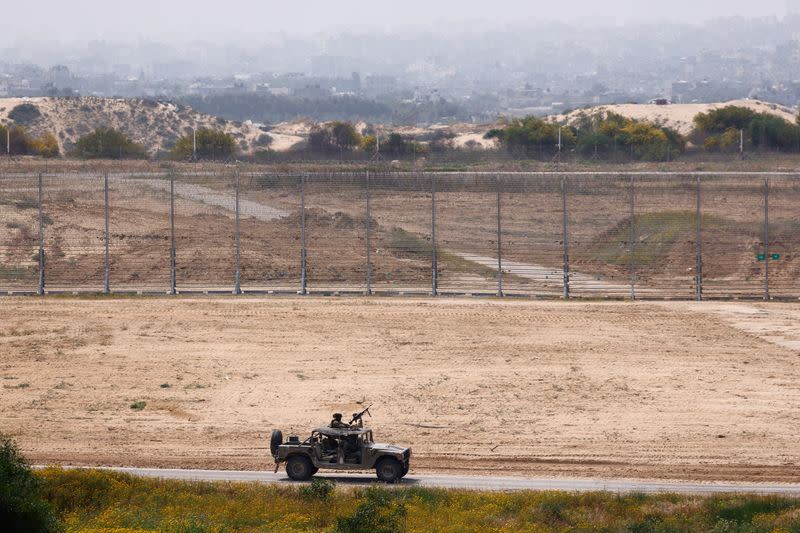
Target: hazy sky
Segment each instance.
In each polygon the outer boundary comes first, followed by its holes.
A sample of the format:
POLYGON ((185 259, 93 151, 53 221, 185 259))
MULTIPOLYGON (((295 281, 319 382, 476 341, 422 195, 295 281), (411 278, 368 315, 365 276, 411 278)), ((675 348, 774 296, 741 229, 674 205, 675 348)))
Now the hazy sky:
POLYGON ((434 28, 495 26, 510 23, 524 23, 558 20, 574 22, 614 24, 632 20, 650 20, 662 18, 686 22, 700 22, 710 18, 735 15, 754 16, 783 16, 791 5, 800 5, 800 0, 666 0, 658 2, 643 0, 576 0, 540 2, 529 0, 402 0, 393 2, 353 0, 227 0, 137 0, 125 2, 111 2, 107 0, 41 0, 31 5, 21 2, 6 2, 0 13, 0 42, 51 41, 56 39, 84 41, 95 39, 134 40, 141 37, 180 41, 209 37, 236 40, 258 38, 259 34, 280 31, 305 34, 331 31, 371 29, 382 30, 411 26, 434 28))

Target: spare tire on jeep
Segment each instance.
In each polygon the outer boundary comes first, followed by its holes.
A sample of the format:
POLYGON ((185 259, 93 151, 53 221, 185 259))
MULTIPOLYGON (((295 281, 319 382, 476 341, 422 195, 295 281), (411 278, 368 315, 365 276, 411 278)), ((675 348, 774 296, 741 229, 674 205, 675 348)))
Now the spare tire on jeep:
POLYGON ((281 444, 283 444, 283 436, 281 430, 276 430, 272 431, 270 442, 270 446, 271 454, 275 457, 278 453, 278 449, 281 444))

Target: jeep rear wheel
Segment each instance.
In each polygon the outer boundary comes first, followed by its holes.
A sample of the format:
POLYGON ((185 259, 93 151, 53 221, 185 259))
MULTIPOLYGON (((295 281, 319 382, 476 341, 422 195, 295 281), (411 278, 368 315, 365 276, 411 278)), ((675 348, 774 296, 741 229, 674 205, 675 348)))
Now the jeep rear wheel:
POLYGON ((395 459, 391 458, 386 458, 379 461, 376 466, 376 473, 379 480, 389 483, 393 483, 399 480, 403 475, 403 467, 401 463, 395 459))
POLYGON ((307 457, 301 456, 292 456, 287 460, 286 467, 286 473, 292 480, 299 481, 306 481, 314 475, 314 468, 311 462, 307 457))

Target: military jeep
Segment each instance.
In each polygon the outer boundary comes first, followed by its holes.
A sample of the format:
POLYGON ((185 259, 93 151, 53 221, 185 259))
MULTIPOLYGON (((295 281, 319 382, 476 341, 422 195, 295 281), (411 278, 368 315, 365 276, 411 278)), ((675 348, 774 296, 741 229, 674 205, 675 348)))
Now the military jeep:
POLYGON ((272 431, 270 447, 275 463, 276 473, 281 463, 286 463, 285 469, 287 474, 292 480, 303 481, 308 480, 321 469, 341 471, 361 471, 374 469, 379 480, 391 483, 398 481, 409 472, 411 449, 392 445, 374 443, 372 429, 365 427, 339 428, 321 427, 313 429, 309 437, 301 442, 299 437, 291 436, 284 443, 282 431, 276 430, 272 431))

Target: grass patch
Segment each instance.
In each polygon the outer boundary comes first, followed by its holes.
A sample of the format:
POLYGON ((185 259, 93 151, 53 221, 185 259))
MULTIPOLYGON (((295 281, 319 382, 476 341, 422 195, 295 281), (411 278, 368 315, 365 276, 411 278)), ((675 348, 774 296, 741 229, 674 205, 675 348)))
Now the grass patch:
POLYGON ((296 486, 232 483, 187 482, 138 478, 119 473, 101 471, 46 469, 37 474, 43 483, 43 496, 54 507, 68 531, 128 530, 245 532, 250 531, 403 532, 608 531, 800 531, 800 500, 768 496, 724 495, 711 497, 666 494, 646 495, 639 494, 536 492, 495 493, 404 487, 388 489, 377 487, 336 490, 330 482, 318 480, 310 485, 296 486))
MULTIPOLYGON (((394 227, 386 234, 390 249, 397 255, 411 256, 419 260, 430 261, 432 253, 432 245, 430 241, 398 227, 394 227)), ((449 251, 437 247, 437 262, 443 270, 456 272, 467 273, 493 280, 497 280, 497 270, 469 260, 449 251)), ((525 278, 504 272, 503 279, 507 281, 526 282, 530 281, 525 278)))
MULTIPOLYGON (((24 279, 28 276, 29 272, 27 268, 21 267, 5 267, 0 264, 0 280, 20 280, 24 279)), ((38 253, 35 258, 38 262, 38 253)))
POLYGON ((147 404, 147 402, 143 401, 139 401, 135 402, 130 405, 130 409, 136 411, 141 411, 145 409, 147 404))
MULTIPOLYGON (((629 243, 632 229, 635 237, 633 258, 638 266, 649 266, 662 260, 679 240, 694 240, 697 219, 695 211, 667 210, 641 214, 623 219, 612 229, 598 236, 586 250, 576 249, 574 253, 576 259, 591 260, 620 266, 629 265, 631 258, 629 243)), ((704 230, 714 229, 723 226, 725 219, 711 215, 701 215, 701 225, 704 230)))
POLYGON ((30 387, 30 383, 19 383, 21 384, 13 385, 4 385, 3 388, 6 389, 25 389, 30 387))
POLYGON ((14 201, 13 202, 14 207, 21 210, 26 209, 38 209, 38 202, 36 198, 30 197, 23 197, 22 199, 14 201))

